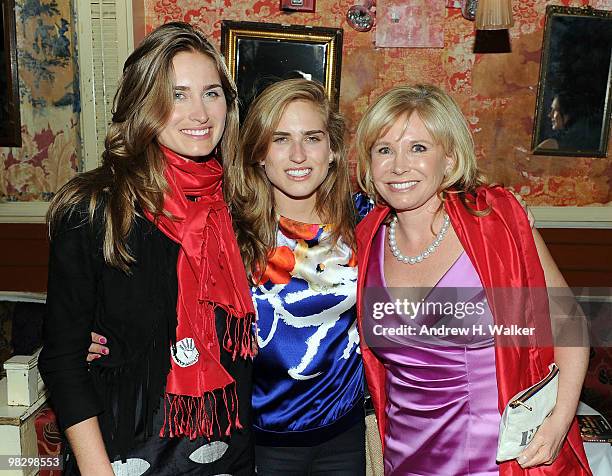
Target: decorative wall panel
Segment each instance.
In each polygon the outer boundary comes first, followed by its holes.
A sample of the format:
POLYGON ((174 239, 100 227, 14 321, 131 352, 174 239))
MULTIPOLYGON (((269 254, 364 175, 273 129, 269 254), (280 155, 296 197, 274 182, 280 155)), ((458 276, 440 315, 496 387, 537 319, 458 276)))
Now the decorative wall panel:
POLYGON ((612 9, 612 0, 563 0, 559 1, 523 0, 513 2, 514 25, 510 32, 512 52, 503 54, 473 54, 474 23, 464 19, 459 9, 445 8, 444 33, 444 49, 374 48, 375 30, 365 33, 356 32, 346 23, 345 13, 355 0, 318 0, 315 13, 282 13, 276 0, 145 0, 146 31, 168 21, 181 20, 197 24, 219 45, 221 19, 259 21, 337 27, 344 28, 344 48, 340 108, 349 121, 352 136, 360 116, 374 98, 392 86, 405 83, 424 82, 437 84, 452 94, 460 104, 471 125, 477 146, 478 158, 491 180, 504 183, 523 194, 531 205, 551 206, 584 205, 612 206, 612 159, 550 157, 531 155, 530 148, 546 4, 574 6, 588 5, 598 9, 612 9))
POLYGON ((0 148, 0 202, 25 202, 48 201, 57 190, 79 170, 77 149, 79 142, 79 115, 80 107, 72 21, 71 0, 16 0, 16 32, 18 51, 18 66, 22 132, 22 148, 0 148))

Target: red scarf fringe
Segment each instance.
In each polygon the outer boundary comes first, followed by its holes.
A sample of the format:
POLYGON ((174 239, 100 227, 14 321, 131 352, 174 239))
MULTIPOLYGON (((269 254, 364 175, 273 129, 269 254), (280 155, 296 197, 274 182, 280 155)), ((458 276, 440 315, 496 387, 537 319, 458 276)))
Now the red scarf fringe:
MULTIPOLYGON (((204 436, 209 439, 213 436, 215 424, 220 435, 230 436, 232 429, 243 429, 239 416, 239 407, 235 381, 222 388, 206 392, 199 397, 166 393, 164 399, 164 423, 159 433, 160 437, 168 436, 173 437, 187 436, 191 439, 204 436), (226 411, 228 425, 222 431, 218 418, 217 411, 224 407, 226 411), (219 393, 223 400, 223 407, 219 407, 217 397, 219 393)), ((223 348, 232 355, 232 359, 241 358, 253 358, 257 351, 253 332, 254 316, 250 314, 243 318, 238 318, 228 313, 226 317, 225 333, 223 339, 223 348)))
POLYGON ((239 418, 239 408, 235 381, 219 390, 223 399, 228 421, 226 428, 222 430, 219 423, 217 397, 214 392, 206 392, 202 397, 194 397, 182 395, 166 394, 164 400, 164 422, 158 436, 180 437, 185 436, 192 440, 198 437, 205 437, 209 439, 214 435, 215 424, 219 434, 230 435, 232 430, 243 428, 239 418))

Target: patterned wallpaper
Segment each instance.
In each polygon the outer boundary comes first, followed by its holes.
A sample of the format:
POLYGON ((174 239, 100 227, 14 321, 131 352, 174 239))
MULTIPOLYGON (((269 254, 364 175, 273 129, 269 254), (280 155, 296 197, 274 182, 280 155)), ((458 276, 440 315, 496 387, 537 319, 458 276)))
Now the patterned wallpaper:
POLYGON ((146 31, 173 19, 196 23, 219 44, 221 20, 257 21, 339 27, 344 29, 340 108, 349 121, 352 134, 361 115, 372 99, 394 85, 415 82, 429 82, 443 87, 457 99, 470 123, 476 140, 478 155, 483 168, 491 179, 511 187, 520 192, 531 205, 612 205, 612 159, 534 156, 530 154, 531 137, 537 89, 546 4, 577 6, 589 4, 594 8, 612 9, 612 0, 513 0, 515 25, 510 31, 512 52, 507 54, 473 54, 474 24, 464 19, 458 9, 446 9, 444 49, 374 48, 375 32, 361 33, 355 31, 346 23, 345 13, 358 0, 318 0, 315 13, 280 13, 278 0, 145 0, 146 31))
POLYGON ((16 32, 18 52, 18 64, 22 142, 22 148, 0 148, 0 201, 48 201, 53 193, 75 174, 78 168, 77 151, 79 140, 78 126, 80 106, 79 102, 77 69, 74 63, 75 55, 71 0, 16 0, 16 32))
MULTIPOLYGON (((394 85, 413 82, 431 82, 445 88, 458 100, 472 127, 481 164, 491 179, 511 187, 523 194, 531 205, 612 205, 612 159, 533 156, 529 153, 536 96, 545 8, 548 3, 576 6, 589 4, 595 8, 612 9, 612 0, 522 0, 513 2, 515 25, 510 31, 512 54, 473 54, 474 34, 473 23, 465 20, 457 9, 445 9, 445 49, 374 48, 375 32, 357 33, 345 21, 346 10, 358 0, 318 0, 316 13, 284 13, 279 11, 278 0, 144 0, 147 31, 167 21, 182 20, 199 25, 219 45, 221 19, 260 21, 340 27, 345 31, 343 56, 340 107, 348 120, 352 135, 360 116, 372 99, 394 85)), ((80 110, 71 0, 16 0, 17 30, 23 148, 0 148, 0 201, 31 201, 46 200, 78 170, 79 116, 80 110)))

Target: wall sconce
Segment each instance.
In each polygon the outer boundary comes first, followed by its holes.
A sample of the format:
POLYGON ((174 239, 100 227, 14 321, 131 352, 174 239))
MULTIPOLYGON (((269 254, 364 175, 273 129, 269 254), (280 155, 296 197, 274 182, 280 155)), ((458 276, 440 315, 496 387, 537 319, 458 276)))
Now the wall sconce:
POLYGON ((347 21, 352 28, 360 32, 366 32, 371 30, 374 24, 375 17, 373 12, 374 0, 364 0, 361 4, 357 4, 350 7, 346 15, 347 21))
POLYGON ((475 20, 477 7, 478 5, 478 0, 462 0, 461 5, 461 9, 463 17, 468 20, 473 21, 475 20))
POLYGON ((512 8, 512 4, 511 0, 479 0, 476 13, 476 30, 499 30, 508 29, 513 25, 512 8))

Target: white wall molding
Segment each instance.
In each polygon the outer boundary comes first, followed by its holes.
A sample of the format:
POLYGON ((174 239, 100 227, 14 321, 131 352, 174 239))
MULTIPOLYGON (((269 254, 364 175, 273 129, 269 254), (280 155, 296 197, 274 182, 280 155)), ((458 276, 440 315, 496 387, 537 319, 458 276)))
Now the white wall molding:
POLYGON ((589 228, 612 229, 612 206, 565 207, 530 207, 536 221, 536 227, 541 228, 589 228))
POLYGON ((49 204, 46 202, 0 202, 0 223, 45 223, 45 218, 49 204))

